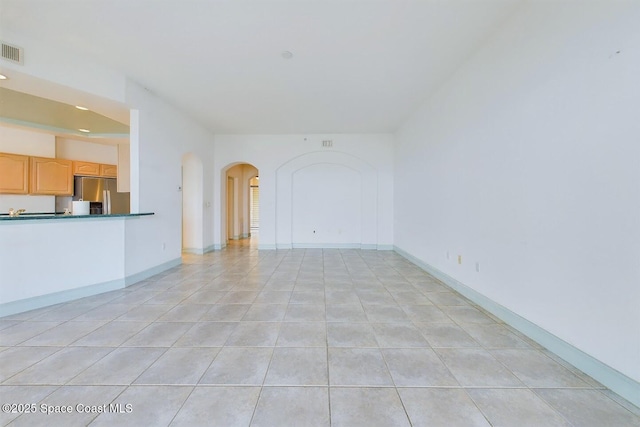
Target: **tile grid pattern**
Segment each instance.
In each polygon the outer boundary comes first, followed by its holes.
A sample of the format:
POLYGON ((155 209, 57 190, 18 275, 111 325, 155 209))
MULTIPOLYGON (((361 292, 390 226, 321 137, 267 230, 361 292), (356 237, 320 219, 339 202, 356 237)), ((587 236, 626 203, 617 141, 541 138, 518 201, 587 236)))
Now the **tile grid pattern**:
POLYGON ((394 252, 326 249, 261 251, 243 243, 203 256, 185 256, 184 264, 128 288, 0 319, 0 403, 36 404, 36 413, 0 413, 1 425, 182 425, 267 426, 282 425, 383 426, 594 425, 640 426, 640 410, 487 313, 394 252), (42 414, 41 407, 54 408, 71 404, 73 413, 42 414))

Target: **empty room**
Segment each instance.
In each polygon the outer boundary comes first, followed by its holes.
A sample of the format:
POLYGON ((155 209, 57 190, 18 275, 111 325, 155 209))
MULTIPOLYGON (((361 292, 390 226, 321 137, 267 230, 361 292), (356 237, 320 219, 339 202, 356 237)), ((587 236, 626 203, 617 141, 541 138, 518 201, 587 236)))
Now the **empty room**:
POLYGON ((640 97, 640 0, 182 0, 0 0, 0 425, 241 426, 640 426, 640 156, 638 108, 640 97))

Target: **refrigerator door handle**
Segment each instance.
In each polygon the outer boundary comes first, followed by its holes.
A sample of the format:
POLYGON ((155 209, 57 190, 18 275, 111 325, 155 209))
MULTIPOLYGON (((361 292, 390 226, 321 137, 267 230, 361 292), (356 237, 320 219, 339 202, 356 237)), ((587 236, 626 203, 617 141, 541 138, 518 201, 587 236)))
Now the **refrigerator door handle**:
POLYGON ((112 214, 111 199, 111 191, 109 190, 107 190, 108 209, 107 213, 110 215, 112 214))

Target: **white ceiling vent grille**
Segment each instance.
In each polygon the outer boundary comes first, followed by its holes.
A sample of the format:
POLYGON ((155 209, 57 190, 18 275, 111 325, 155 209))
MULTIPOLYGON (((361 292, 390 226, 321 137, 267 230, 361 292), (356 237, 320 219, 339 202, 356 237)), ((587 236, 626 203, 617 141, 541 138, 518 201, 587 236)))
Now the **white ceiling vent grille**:
POLYGON ((3 42, 1 43, 2 55, 2 59, 8 60, 19 64, 23 66, 23 49, 19 47, 15 46, 3 42))
POLYGON ((322 147, 332 147, 333 145, 333 141, 331 140, 323 140, 322 143, 322 147))

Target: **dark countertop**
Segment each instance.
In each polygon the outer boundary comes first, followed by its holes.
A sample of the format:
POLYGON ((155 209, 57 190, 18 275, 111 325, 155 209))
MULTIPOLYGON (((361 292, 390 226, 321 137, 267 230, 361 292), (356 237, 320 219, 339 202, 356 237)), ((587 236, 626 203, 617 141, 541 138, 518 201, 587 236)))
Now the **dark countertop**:
POLYGON ((82 215, 66 215, 62 213, 26 213, 26 212, 19 215, 20 216, 11 217, 7 214, 0 214, 0 221, 9 221, 32 220, 49 220, 53 219, 57 220, 59 219, 63 220, 72 219, 100 219, 121 218, 147 216, 154 215, 154 212, 146 213, 114 214, 104 214, 82 215))

